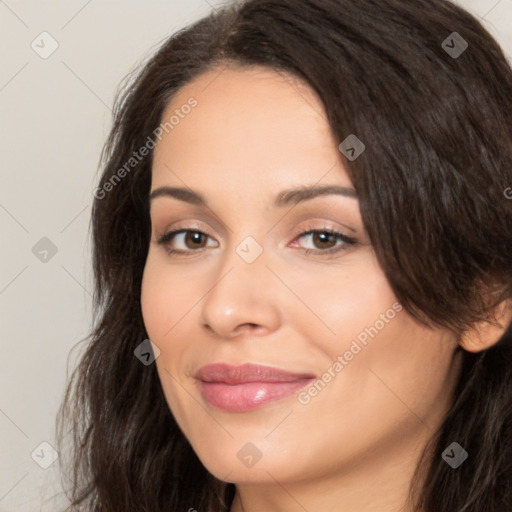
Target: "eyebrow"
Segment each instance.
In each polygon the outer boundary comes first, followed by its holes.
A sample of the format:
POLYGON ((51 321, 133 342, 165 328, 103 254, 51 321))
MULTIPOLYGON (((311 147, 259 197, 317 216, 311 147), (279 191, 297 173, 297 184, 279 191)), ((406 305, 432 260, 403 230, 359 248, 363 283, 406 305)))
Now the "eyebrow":
MULTIPOLYGON (((282 191, 276 196, 273 207, 282 207, 290 205, 294 205, 320 196, 331 195, 339 195, 357 199, 356 191, 352 188, 330 185, 325 186, 305 186, 295 189, 291 189, 282 191)), ((170 197, 195 205, 205 207, 209 207, 206 199, 199 193, 187 188, 162 186, 151 192, 150 196, 150 200, 160 197, 170 197)))

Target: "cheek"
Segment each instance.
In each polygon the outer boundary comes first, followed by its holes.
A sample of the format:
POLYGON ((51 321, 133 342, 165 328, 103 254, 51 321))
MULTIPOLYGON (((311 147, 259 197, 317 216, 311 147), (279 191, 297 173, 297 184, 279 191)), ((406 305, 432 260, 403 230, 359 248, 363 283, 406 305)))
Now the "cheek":
POLYGON ((316 293, 317 300, 316 304, 324 322, 336 333, 321 337, 309 326, 309 339, 314 340, 315 348, 313 360, 322 362, 319 393, 312 388, 310 397, 303 395, 304 402, 311 400, 311 408, 320 416, 333 414, 332 404, 342 404, 336 408, 340 418, 351 417, 352 411, 357 410, 361 421, 370 425, 375 417, 389 418, 373 430, 368 428, 367 437, 377 439, 382 429, 391 432, 393 422, 404 422, 403 428, 416 427, 417 416, 437 415, 445 409, 453 385, 451 372, 452 354, 457 342, 447 333, 439 330, 432 330, 420 324, 404 310, 379 267, 369 260, 367 265, 342 272, 337 277, 323 283, 316 293), (332 367, 337 361, 342 366, 332 367))
POLYGON ((144 323, 150 339, 154 340, 159 338, 164 330, 164 326, 168 323, 168 310, 172 310, 172 305, 167 302, 166 285, 165 280, 160 278, 162 274, 152 262, 150 257, 148 257, 142 280, 141 291, 141 306, 144 323))
POLYGON ((175 368, 183 368, 183 358, 185 353, 186 339, 180 330, 185 324, 187 319, 186 314, 192 307, 188 305, 192 300, 192 287, 183 282, 183 272, 169 271, 169 267, 161 259, 150 252, 145 266, 141 287, 141 306, 143 319, 148 336, 160 349, 160 355, 156 361, 156 366, 167 402, 177 421, 185 416, 186 409, 183 404, 184 400, 181 392, 181 386, 176 384, 176 377, 181 381, 182 377, 175 368))
POLYGON ((296 310, 294 317, 287 320, 298 328, 299 319, 303 317, 301 328, 311 340, 316 340, 333 359, 340 353, 348 349, 352 340, 358 338, 363 342, 370 337, 366 330, 376 323, 379 331, 387 329, 389 323, 383 323, 382 314, 388 321, 396 316, 396 310, 401 308, 396 297, 372 253, 368 252, 358 256, 358 261, 347 258, 345 264, 322 273, 304 273, 296 288, 298 294, 311 309, 318 321, 311 315, 297 315, 296 310))
POLYGON ((178 268, 171 270, 162 258, 150 252, 145 267, 141 287, 141 306, 144 323, 150 339, 164 339, 174 327, 179 320, 187 314, 198 300, 198 292, 192 278, 187 276, 184 270, 178 268))
MULTIPOLYGON (((400 394, 411 404, 418 404, 421 411, 425 403, 435 399, 441 391, 449 364, 452 345, 439 331, 432 331, 416 322, 399 303, 384 274, 372 254, 365 254, 357 264, 349 262, 337 271, 332 270, 324 275, 317 274, 314 280, 311 275, 304 276, 296 286, 320 321, 315 320, 311 315, 307 318, 291 311, 287 321, 308 340, 308 346, 304 347, 326 385, 321 398, 315 399, 316 405, 335 403, 343 396, 343 402, 353 407, 366 410, 370 414, 382 409, 383 415, 389 405, 404 407, 392 392, 400 394)), ((311 397, 316 396, 316 391, 311 388, 311 397)))

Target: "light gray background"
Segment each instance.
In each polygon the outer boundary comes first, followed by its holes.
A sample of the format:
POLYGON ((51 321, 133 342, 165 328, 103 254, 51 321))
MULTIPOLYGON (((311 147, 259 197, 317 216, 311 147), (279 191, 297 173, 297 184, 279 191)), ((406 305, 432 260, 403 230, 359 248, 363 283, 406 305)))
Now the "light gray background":
MULTIPOLYGON (((0 296, 1 319, 0 333, 0 512, 50 511, 63 510, 59 505, 58 462, 43 470, 31 457, 41 461, 48 460, 50 453, 46 446, 38 448, 43 441, 54 445, 54 422, 67 377, 81 351, 69 355, 71 348, 89 333, 92 293, 88 232, 89 219, 100 151, 110 125, 111 108, 117 85, 127 73, 168 35, 221 5, 221 0, 152 0, 147 2, 94 0, 28 1, 0 0, 0 143, 1 153, 0 223, 1 235, 0 296), (43 237, 48 237, 57 248, 57 254, 43 262, 32 252, 33 246, 43 237), (33 40, 41 52, 50 49, 50 41, 39 36, 45 30, 58 42, 58 49, 45 60, 30 47, 33 40)), ((460 4, 484 20, 484 24, 503 46, 508 55, 512 55, 512 0, 458 0, 460 4)))

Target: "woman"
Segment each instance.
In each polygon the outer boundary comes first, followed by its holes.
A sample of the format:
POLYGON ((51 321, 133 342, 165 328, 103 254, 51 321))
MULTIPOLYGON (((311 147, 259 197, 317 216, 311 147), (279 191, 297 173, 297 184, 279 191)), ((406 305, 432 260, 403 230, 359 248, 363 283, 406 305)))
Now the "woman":
POLYGON ((470 512, 512 510, 512 305, 512 203, 505 192, 512 182, 512 72, 499 46, 472 15, 445 0, 248 0, 225 8, 170 37, 137 74, 117 101, 113 127, 103 155, 103 173, 96 191, 92 218, 96 285, 96 326, 70 387, 61 414, 61 434, 72 424, 73 440, 72 510, 121 511, 291 511, 470 512))

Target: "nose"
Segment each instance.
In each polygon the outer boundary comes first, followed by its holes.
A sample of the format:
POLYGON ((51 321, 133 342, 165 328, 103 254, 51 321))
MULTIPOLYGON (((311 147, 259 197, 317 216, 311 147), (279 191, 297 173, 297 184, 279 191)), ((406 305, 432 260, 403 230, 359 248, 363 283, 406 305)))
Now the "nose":
POLYGON ((278 282, 273 274, 266 265, 265 253, 261 254, 254 262, 247 263, 232 249, 219 266, 214 283, 202 302, 201 319, 203 327, 222 339, 233 339, 249 333, 258 337, 272 332, 279 328, 281 319, 278 306, 278 282))

